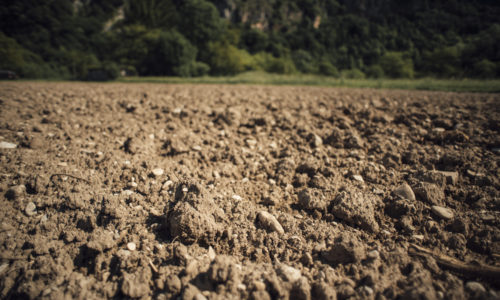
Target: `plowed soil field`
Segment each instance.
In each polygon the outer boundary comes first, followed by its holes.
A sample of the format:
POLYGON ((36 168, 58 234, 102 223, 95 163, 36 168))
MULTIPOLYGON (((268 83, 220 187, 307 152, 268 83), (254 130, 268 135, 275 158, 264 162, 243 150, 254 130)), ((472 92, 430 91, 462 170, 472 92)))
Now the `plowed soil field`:
POLYGON ((500 292, 500 95, 386 90, 259 86, 1 82, 0 95, 0 297, 8 299, 110 299, 114 298, 171 299, 498 299, 500 292))

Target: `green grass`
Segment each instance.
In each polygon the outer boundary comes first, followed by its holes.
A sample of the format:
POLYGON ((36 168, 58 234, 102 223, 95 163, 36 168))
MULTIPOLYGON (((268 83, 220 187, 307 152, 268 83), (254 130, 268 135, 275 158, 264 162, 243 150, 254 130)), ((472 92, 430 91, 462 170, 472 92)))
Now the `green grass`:
POLYGON ((161 83, 180 84, 189 83, 194 84, 198 83, 209 84, 254 84, 277 85, 295 85, 316 86, 339 87, 366 88, 389 89, 422 90, 464 92, 475 92, 500 93, 500 79, 488 80, 462 79, 436 79, 432 78, 412 79, 340 79, 316 75, 308 75, 300 74, 288 75, 272 74, 261 72, 247 72, 232 76, 227 76, 215 77, 209 76, 189 78, 173 77, 126 77, 118 79, 119 82, 156 83, 161 83))

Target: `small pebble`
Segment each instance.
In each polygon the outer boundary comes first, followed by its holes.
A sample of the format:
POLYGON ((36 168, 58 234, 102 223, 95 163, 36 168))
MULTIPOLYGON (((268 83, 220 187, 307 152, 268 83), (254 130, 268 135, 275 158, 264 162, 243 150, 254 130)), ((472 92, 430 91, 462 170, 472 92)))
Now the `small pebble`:
POLYGON ((364 180, 363 177, 360 175, 353 175, 353 177, 352 175, 353 179, 359 182, 362 182, 363 184, 364 180))
POLYGON ((411 200, 411 201, 415 201, 416 200, 415 195, 413 191, 410 186, 406 183, 405 183, 401 185, 393 191, 394 194, 401 197, 401 198, 411 200))
POLYGON ((483 285, 478 282, 472 281, 470 281, 465 284, 465 289, 470 292, 473 293, 485 293, 486 291, 486 290, 483 285))
POLYGON ((453 211, 450 209, 444 207, 438 206, 437 207, 436 205, 431 207, 432 212, 442 219, 449 220, 453 218, 454 216, 453 211))
POLYGON ((131 251, 137 250, 136 249, 136 244, 134 242, 131 242, 127 243, 127 249, 131 251))
POLYGON ((242 197, 238 195, 236 195, 236 194, 232 196, 232 199, 236 201, 241 201, 242 199, 242 197))
POLYGON ((258 219, 261 225, 267 229, 271 231, 275 231, 279 233, 280 235, 284 234, 284 230, 281 225, 274 216, 269 213, 265 211, 260 211, 258 214, 258 219))
POLYGON ((367 253, 367 257, 371 259, 375 259, 379 258, 379 252, 377 250, 373 250, 367 253))
POLYGON ((26 207, 25 210, 26 215, 28 216, 32 216, 36 214, 36 206, 33 202, 29 202, 26 207))
POLYGON ((158 177, 164 174, 164 170, 161 168, 156 168, 152 170, 153 175, 157 177, 158 177))

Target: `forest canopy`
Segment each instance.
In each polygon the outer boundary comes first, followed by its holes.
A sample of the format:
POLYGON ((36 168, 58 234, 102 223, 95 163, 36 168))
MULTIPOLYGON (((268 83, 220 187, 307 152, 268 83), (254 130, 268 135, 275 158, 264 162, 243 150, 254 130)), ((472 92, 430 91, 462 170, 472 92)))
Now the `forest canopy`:
POLYGON ((380 0, 269 0, 97 0, 5 0, 0 8, 0 69, 15 71, 22 78, 39 78, 86 79, 90 69, 104 69, 112 78, 120 74, 147 76, 178 76, 229 75, 251 70, 259 70, 275 73, 313 73, 327 76, 359 78, 370 77, 411 78, 424 76, 450 78, 500 78, 500 2, 491 0, 412 1, 380 0))

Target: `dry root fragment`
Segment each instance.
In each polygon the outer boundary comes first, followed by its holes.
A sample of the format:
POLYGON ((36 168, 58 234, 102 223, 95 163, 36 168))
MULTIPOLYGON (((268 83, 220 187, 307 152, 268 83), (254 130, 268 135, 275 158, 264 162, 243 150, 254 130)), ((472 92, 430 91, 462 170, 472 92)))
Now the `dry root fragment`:
POLYGON ((474 265, 466 263, 446 255, 436 253, 431 250, 415 245, 410 245, 408 252, 410 255, 422 257, 431 257, 435 259, 438 264, 442 267, 453 271, 458 272, 468 277, 481 277, 487 279, 497 280, 500 276, 500 268, 498 267, 482 265, 474 265))

